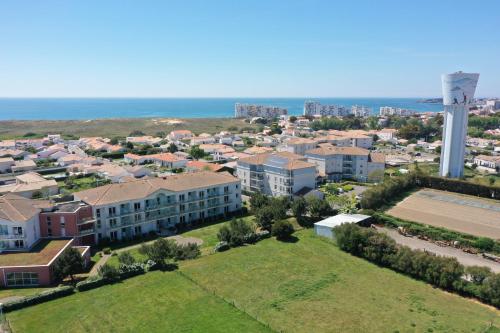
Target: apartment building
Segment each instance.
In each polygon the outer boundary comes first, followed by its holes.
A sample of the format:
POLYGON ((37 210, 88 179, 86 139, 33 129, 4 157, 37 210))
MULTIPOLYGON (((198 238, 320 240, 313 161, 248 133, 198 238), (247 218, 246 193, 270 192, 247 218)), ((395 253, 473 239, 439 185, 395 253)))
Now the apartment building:
POLYGON ((373 144, 373 137, 365 134, 364 135, 365 131, 358 131, 354 130, 350 131, 346 131, 330 130, 328 135, 316 137, 314 140, 319 144, 322 143, 330 143, 337 146, 344 147, 357 147, 366 149, 370 149, 373 144))
POLYGON ((407 109, 393 107, 385 106, 384 107, 380 107, 379 111, 379 115, 382 116, 410 116, 416 113, 415 111, 407 109))
POLYGON ((355 105, 351 106, 351 113, 356 117, 367 117, 371 115, 373 110, 373 109, 370 108, 362 105, 355 105))
POLYGON ((364 182, 371 181, 379 181, 383 175, 385 164, 385 158, 383 154, 370 152, 369 150, 357 147, 340 147, 327 144, 323 144, 320 148, 313 149, 306 152, 307 161, 315 165, 319 176, 331 181, 339 181, 346 178, 364 182))
POLYGON ((166 233, 173 231, 178 223, 191 223, 195 221, 223 216, 223 215, 241 210, 241 189, 239 180, 227 173, 195 172, 160 178, 152 178, 116 184, 111 184, 75 193, 75 200, 79 200, 91 206, 96 223, 97 243, 105 238, 116 240, 128 239, 151 232, 166 233))
POLYGON ((274 106, 269 106, 250 104, 245 104, 235 103, 235 118, 251 118, 256 117, 269 118, 273 118, 278 117, 282 115, 287 115, 288 112, 286 108, 282 108, 274 106))
POLYGON ((346 116, 351 114, 351 110, 342 106, 336 105, 330 104, 332 105, 324 105, 318 102, 314 101, 306 101, 304 104, 303 116, 346 116))
POLYGON ((305 188, 314 189, 316 182, 316 169, 314 164, 306 162, 304 156, 286 152, 278 153, 267 153, 237 160, 237 176, 241 181, 243 189, 252 192, 260 192, 267 195, 278 196, 291 196, 296 193, 305 188))
POLYGON ((306 138, 301 138, 296 137, 288 139, 287 139, 284 144, 278 147, 278 151, 290 152, 291 153, 300 155, 304 155, 307 150, 310 150, 315 148, 317 144, 314 140, 306 138))

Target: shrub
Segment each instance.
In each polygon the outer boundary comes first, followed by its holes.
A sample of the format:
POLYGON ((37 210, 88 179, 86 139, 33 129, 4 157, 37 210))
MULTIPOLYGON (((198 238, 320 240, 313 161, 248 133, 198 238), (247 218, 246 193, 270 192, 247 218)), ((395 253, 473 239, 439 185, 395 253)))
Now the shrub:
POLYGON ((484 237, 480 237, 474 241, 474 247, 475 247, 484 251, 490 251, 494 248, 495 244, 494 240, 490 238, 484 237))
POLYGON ((123 252, 118 255, 118 260, 120 264, 127 265, 131 265, 135 263, 136 261, 134 257, 129 253, 131 252, 125 251, 127 252, 123 252))
POLYGON ((176 260, 180 260, 193 259, 198 257, 201 253, 199 246, 195 243, 188 243, 190 244, 182 245, 177 245, 176 251, 175 254, 175 258, 176 260))
POLYGON ((97 276, 98 277, 92 276, 94 277, 90 277, 83 281, 77 283, 76 285, 76 289, 81 292, 97 288, 104 285, 109 283, 109 280, 107 280, 101 277, 97 276))
POLYGON ((353 190, 354 189, 352 185, 347 184, 347 185, 342 186, 342 190, 345 192, 348 192, 353 190))
POLYGON ((69 286, 64 286, 46 291, 41 292, 41 293, 21 298, 21 299, 9 302, 3 303, 2 308, 3 312, 8 312, 20 309, 29 306, 42 303, 48 301, 52 300, 69 295, 74 293, 73 287, 69 286))
POLYGON ((214 251, 217 252, 222 252, 230 249, 229 243, 225 241, 220 241, 222 242, 217 243, 215 247, 214 246, 214 251))
POLYGON ((284 240, 289 239, 294 232, 294 230, 293 226, 290 222, 283 220, 279 221, 277 221, 272 227, 272 235, 276 237, 279 240, 284 240))
POLYGON ((115 267, 108 264, 104 264, 103 266, 99 267, 98 271, 98 275, 104 279, 111 281, 114 281, 119 279, 119 272, 115 267))
POLYGON ((108 247, 104 247, 106 248, 103 248, 102 252, 107 255, 110 255, 111 253, 111 249, 108 247))
POLYGON ((146 264, 140 263, 132 263, 134 264, 127 265, 123 264, 119 266, 119 271, 118 269, 120 279, 124 279, 143 274, 146 272, 146 264))
POLYGON ((254 231, 250 224, 243 220, 239 219, 233 218, 228 225, 223 225, 219 230, 217 236, 220 242, 227 242, 231 247, 240 246, 245 243, 245 238, 248 238, 248 235, 253 234, 254 231))

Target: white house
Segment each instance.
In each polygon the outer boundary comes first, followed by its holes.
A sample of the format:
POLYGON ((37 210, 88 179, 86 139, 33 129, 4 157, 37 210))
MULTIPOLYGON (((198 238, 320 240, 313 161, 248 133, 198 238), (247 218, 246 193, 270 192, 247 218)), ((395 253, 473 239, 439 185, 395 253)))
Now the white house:
POLYGON ((339 226, 345 223, 358 223, 366 221, 371 218, 370 216, 361 214, 340 214, 330 217, 318 222, 314 223, 314 228, 315 234, 321 236, 326 237, 332 239, 335 237, 334 231, 333 229, 337 226, 339 226))

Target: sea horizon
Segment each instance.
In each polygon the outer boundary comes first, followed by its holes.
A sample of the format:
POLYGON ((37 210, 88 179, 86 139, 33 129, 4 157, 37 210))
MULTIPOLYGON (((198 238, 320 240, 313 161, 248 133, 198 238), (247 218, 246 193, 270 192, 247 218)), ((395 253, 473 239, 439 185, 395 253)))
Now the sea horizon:
POLYGON ((353 105, 363 105, 373 109, 372 114, 377 115, 381 106, 389 106, 409 109, 419 112, 437 112, 442 111, 442 104, 422 103, 417 101, 439 97, 297 97, 159 97, 0 97, 0 120, 91 120, 117 118, 230 118, 234 116, 234 103, 243 103, 269 105, 287 108, 289 115, 302 115, 304 102, 308 100, 313 100, 325 104, 334 104, 349 107, 353 105))

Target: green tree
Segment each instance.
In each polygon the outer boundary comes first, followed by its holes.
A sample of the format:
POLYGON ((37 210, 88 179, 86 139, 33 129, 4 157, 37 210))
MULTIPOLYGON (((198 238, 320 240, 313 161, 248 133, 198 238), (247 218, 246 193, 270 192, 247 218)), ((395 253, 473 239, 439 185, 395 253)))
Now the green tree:
POLYGON ((174 258, 176 246, 175 242, 171 240, 167 240, 163 238, 159 238, 150 245, 148 244, 142 244, 139 250, 140 253, 147 256, 149 260, 151 260, 163 267, 165 266, 168 259, 174 258))
POLYGON ((54 264, 54 276, 59 279, 63 279, 67 276, 70 276, 72 283, 74 283, 74 275, 81 272, 83 269, 84 262, 82 257, 79 251, 75 248, 69 247, 58 257, 54 264))
POLYGON ((269 197, 257 192, 258 193, 253 193, 250 198, 250 206, 253 212, 255 212, 262 207, 268 205, 270 200, 269 197))
POLYGON ((220 241, 224 241, 228 243, 232 247, 244 245, 246 237, 255 233, 250 224, 243 220, 239 219, 233 218, 228 225, 223 225, 219 230, 217 236, 220 241))
POLYGON ((198 159, 203 158, 206 154, 204 150, 200 148, 197 145, 192 147, 191 148, 189 152, 189 153, 194 159, 198 159))
POLYGON ((466 268, 466 272, 470 277, 472 282, 476 284, 481 285, 486 279, 492 275, 492 271, 489 267, 479 266, 470 266, 466 268))
POLYGON ((289 239, 294 232, 294 228, 292 224, 289 222, 284 220, 280 220, 280 221, 275 222, 273 226, 272 227, 272 232, 271 230, 272 235, 276 237, 279 240, 284 240, 289 239))
POLYGON ((255 218, 257 225, 262 229, 269 231, 271 231, 272 226, 275 220, 275 208, 271 206, 265 206, 260 208, 256 211, 255 218))
POLYGON ((120 276, 118 269, 108 264, 104 264, 103 266, 99 267, 98 271, 98 275, 102 278, 108 280, 118 280, 120 276))
POLYGON ((143 136, 146 134, 140 130, 134 130, 128 135, 132 137, 137 136, 143 136))
POLYGON ((308 211, 310 215, 313 219, 318 220, 333 213, 331 208, 327 201, 321 200, 318 198, 314 196, 310 196, 306 199, 307 201, 308 211))
POLYGON ((307 211, 307 204, 306 200, 302 197, 301 197, 294 199, 294 200, 291 205, 291 209, 293 214, 296 218, 299 223, 302 221, 307 211))
POLYGON ((121 252, 118 256, 118 260, 120 264, 125 265, 131 265, 135 263, 136 261, 134 257, 127 251, 123 252, 121 252))
POLYGON ((177 152, 178 151, 178 147, 173 143, 170 143, 169 147, 168 145, 168 152, 173 153, 177 152))
POLYGON ((290 116, 289 119, 290 124, 291 123, 295 123, 297 121, 297 117, 295 116, 290 116))

